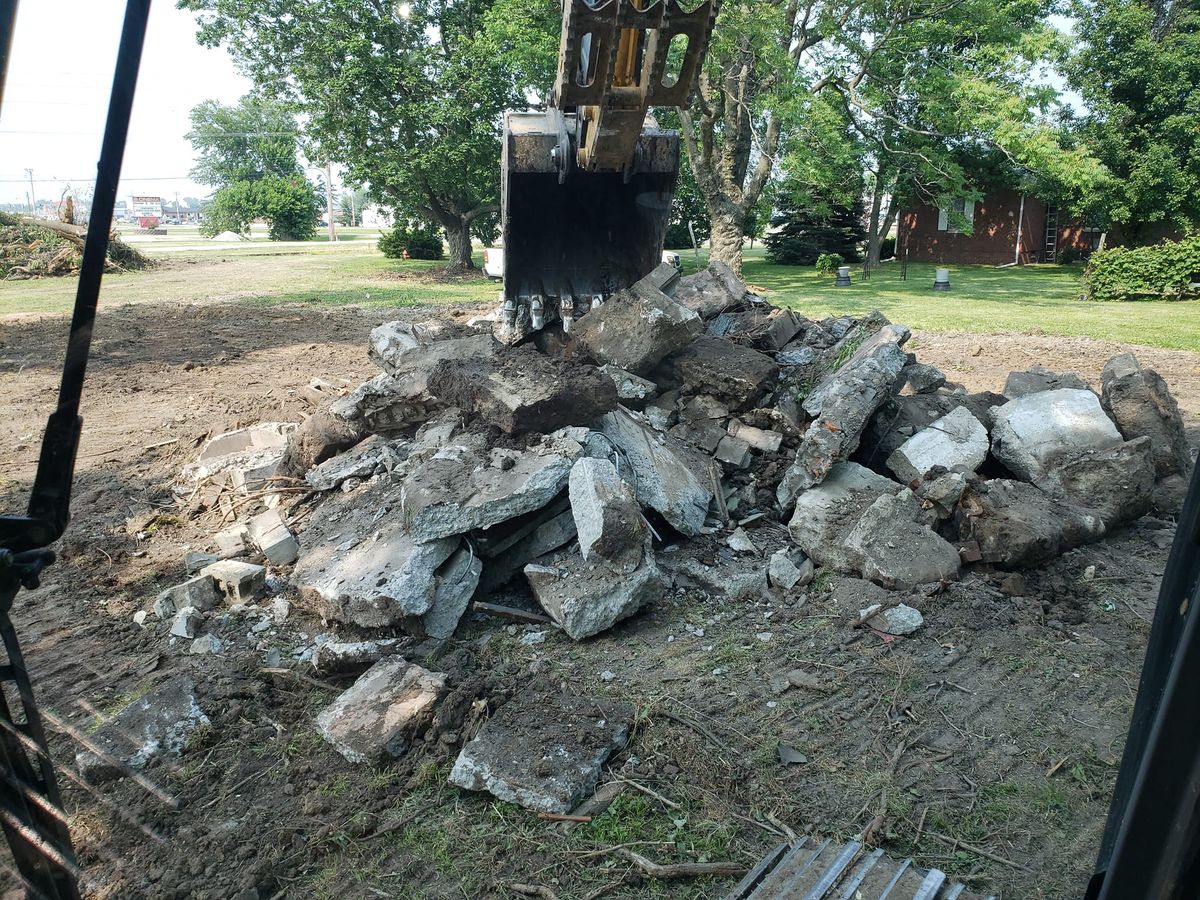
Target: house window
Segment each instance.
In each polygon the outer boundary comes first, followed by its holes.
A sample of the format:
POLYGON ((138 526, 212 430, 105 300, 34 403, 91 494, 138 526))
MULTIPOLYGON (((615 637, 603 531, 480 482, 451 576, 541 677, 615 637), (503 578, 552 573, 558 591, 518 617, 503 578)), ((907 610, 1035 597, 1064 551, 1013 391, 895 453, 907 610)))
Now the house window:
POLYGON ((971 233, 973 229, 974 212, 975 202, 964 199, 955 199, 939 210, 938 230, 950 233, 971 233))

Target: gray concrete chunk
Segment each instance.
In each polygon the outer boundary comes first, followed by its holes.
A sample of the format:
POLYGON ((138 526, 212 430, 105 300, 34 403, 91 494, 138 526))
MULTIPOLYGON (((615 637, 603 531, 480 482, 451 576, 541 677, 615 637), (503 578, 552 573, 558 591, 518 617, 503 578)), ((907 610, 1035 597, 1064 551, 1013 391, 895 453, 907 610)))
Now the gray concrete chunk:
MULTIPOLYGON (((623 460, 631 466, 635 489, 640 503, 657 511, 675 528, 684 534, 694 536, 701 532, 712 497, 712 470, 704 471, 675 440, 657 432, 625 410, 620 409, 602 418, 597 429, 623 453, 623 460)), ((602 440, 597 446, 606 449, 602 440)))
POLYGON ((160 593, 155 600, 154 609, 160 619, 165 619, 173 615, 176 610, 191 606, 202 611, 212 609, 221 597, 216 582, 208 569, 212 566, 212 562, 197 575, 180 584, 167 589, 160 593))
POLYGON ((1057 458, 1087 450, 1100 450, 1115 446, 1122 442, 1121 434, 1102 409, 1099 398, 1089 390, 1063 388, 1030 394, 993 409, 992 454, 1012 472, 1023 480, 1032 481, 1043 475, 1057 458))
POLYGON ((1189 476, 1192 462, 1179 408, 1164 380, 1154 370, 1142 368, 1131 352, 1112 357, 1105 366, 1101 376, 1103 405, 1113 418, 1122 435, 1129 441, 1142 436, 1150 438, 1156 475, 1160 478, 1176 475, 1189 476))
POLYGON ((837 463, 822 483, 801 493, 796 502, 789 529, 792 539, 818 564, 830 566, 839 570, 858 572, 861 567, 861 552, 847 545, 847 538, 863 513, 881 496, 900 493, 902 486, 856 463, 837 463))
POLYGON ((570 436, 552 436, 524 451, 496 448, 484 457, 464 446, 445 447, 405 478, 402 494, 402 512, 412 539, 423 542, 491 527, 545 506, 566 488, 572 464, 582 454, 582 446, 570 436))
POLYGON ((413 737, 431 722, 437 704, 447 689, 446 676, 407 662, 402 657, 392 656, 374 664, 349 688, 317 715, 316 722, 317 730, 342 756, 352 763, 376 763, 401 756, 407 751, 413 737))
POLYGON ((449 777, 450 783, 467 790, 490 792, 493 796, 531 810, 560 814, 569 812, 594 791, 604 762, 627 742, 635 711, 629 704, 570 695, 558 690, 529 688, 500 708, 460 753, 449 777))
POLYGON ((614 365, 638 375, 645 375, 667 356, 685 347, 701 333, 703 325, 697 314, 676 302, 644 279, 629 289, 616 294, 600 308, 593 310, 576 322, 573 334, 581 349, 600 364, 614 365))
POLYGON ((1010 373, 1007 377, 1003 393, 1007 398, 1014 399, 1049 390, 1067 389, 1088 390, 1088 385, 1077 373, 1058 373, 1041 366, 1035 366, 1027 370, 1010 373))
POLYGON ((804 434, 793 464, 777 487, 777 500, 784 509, 790 508, 798 493, 820 483, 838 461, 846 459, 857 449, 862 434, 873 414, 890 394, 892 386, 909 359, 901 347, 910 335, 909 330, 901 326, 887 325, 865 340, 843 365, 822 381, 803 403, 804 409, 815 418, 804 434))
POLYGON ((1029 567, 1048 561, 1067 549, 1101 538, 1104 533, 1103 522, 1094 514, 1053 498, 1033 485, 1011 480, 996 479, 968 487, 964 493, 956 514, 961 540, 978 542, 983 561, 1007 567, 1029 567))
POLYGON ((76 754, 75 761, 82 777, 90 783, 97 784, 120 777, 130 771, 141 771, 154 759, 178 759, 186 749, 189 741, 198 730, 209 725, 209 720, 199 706, 193 681, 185 675, 178 675, 164 682, 126 706, 84 742, 84 749, 76 754))
POLYGON ((903 484, 919 481, 934 467, 940 466, 944 469, 973 474, 986 459, 990 445, 988 433, 984 425, 964 407, 958 407, 916 434, 898 448, 887 460, 888 467, 903 484))
POLYGON ((247 523, 247 531, 251 541, 272 564, 279 565, 289 565, 296 560, 299 550, 299 543, 284 522, 278 510, 270 509, 251 518, 247 523))
POLYGON ((924 584, 933 584, 958 579, 960 564, 959 554, 956 548, 926 526, 917 522, 920 507, 910 490, 904 489, 900 493, 880 496, 864 511, 845 539, 848 550, 859 557, 859 569, 863 577, 890 589, 905 589, 924 584))
POLYGON ((422 627, 427 636, 441 640, 448 639, 453 635, 479 584, 484 562, 466 547, 455 552, 437 573, 437 580, 432 607, 422 616, 422 627))
POLYGON ((641 508, 632 487, 618 476, 616 468, 609 460, 584 457, 575 462, 569 477, 569 497, 582 555, 585 562, 592 555, 608 561, 620 568, 635 569, 641 561, 646 532, 641 517, 641 508))
POLYGON ((201 570, 201 576, 212 576, 219 590, 223 592, 228 603, 248 603, 265 588, 265 568, 259 565, 236 560, 222 560, 201 570))
POLYGON ((563 551, 526 566, 524 571, 535 597, 550 616, 572 639, 581 640, 601 633, 645 606, 661 599, 665 589, 665 579, 659 570, 647 535, 639 567, 631 571, 594 556, 591 561, 585 561, 572 550, 563 551))
POLYGON ((302 551, 291 578, 303 597, 314 605, 322 617, 363 627, 387 627, 399 624, 407 617, 424 615, 434 603, 437 570, 460 545, 458 536, 420 543, 406 531, 401 503, 401 487, 383 478, 354 493, 336 496, 320 506, 302 537, 302 551))

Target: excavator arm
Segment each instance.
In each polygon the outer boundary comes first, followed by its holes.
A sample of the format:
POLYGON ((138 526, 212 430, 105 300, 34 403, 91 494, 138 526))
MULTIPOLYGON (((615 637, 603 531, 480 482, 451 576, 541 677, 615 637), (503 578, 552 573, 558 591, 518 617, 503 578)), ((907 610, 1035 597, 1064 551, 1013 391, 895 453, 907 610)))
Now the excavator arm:
POLYGON ((550 105, 545 111, 511 112, 506 115, 502 163, 502 219, 505 265, 498 336, 511 344, 559 319, 568 333, 573 320, 649 273, 659 262, 679 168, 679 135, 661 128, 648 115, 651 106, 682 106, 687 104, 710 39, 720 0, 705 0, 686 11, 677 0, 565 0, 557 79, 550 105))

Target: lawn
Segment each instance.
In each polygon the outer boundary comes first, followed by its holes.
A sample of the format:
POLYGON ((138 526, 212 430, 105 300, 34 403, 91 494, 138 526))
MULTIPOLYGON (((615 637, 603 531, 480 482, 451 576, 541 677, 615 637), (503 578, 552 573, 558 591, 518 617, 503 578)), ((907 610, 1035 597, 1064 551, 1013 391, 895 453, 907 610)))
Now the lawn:
MULTIPOLYGON (((933 266, 912 264, 904 281, 896 265, 886 264, 865 282, 859 267, 852 270, 853 285, 835 288, 832 278, 817 275, 811 268, 771 265, 757 248, 748 252, 743 273, 748 283, 777 304, 790 306, 810 317, 863 313, 878 308, 894 321, 924 330, 992 333, 1001 331, 1086 337, 1166 348, 1200 351, 1200 302, 1087 303, 1077 299, 1082 290, 1079 267, 1043 266, 1003 269, 986 266, 951 266, 952 291, 933 293, 933 266)), ((385 259, 366 239, 335 244, 279 245, 257 242, 160 255, 161 264, 151 271, 105 276, 101 299, 102 306, 142 302, 194 303, 240 301, 400 306, 423 302, 487 302, 495 299, 498 287, 484 278, 444 281, 435 276, 436 263, 385 259)), ((0 283, 0 314, 67 312, 73 301, 76 280, 62 278, 0 283)), ((685 270, 693 271, 697 264, 691 252, 682 253, 685 270)))
MULTIPOLYGON (((158 265, 148 271, 106 275, 102 283, 101 307, 144 302, 196 303, 241 301, 256 302, 293 302, 403 306, 423 302, 482 302, 496 299, 498 286, 484 278, 441 282, 430 273, 439 263, 385 259, 371 244, 361 241, 334 244, 316 243, 303 246, 274 247, 269 243, 240 244, 225 248, 157 257, 158 265)), ((76 282, 75 278, 48 278, 39 280, 0 282, 0 314, 67 312, 72 306, 76 282)))

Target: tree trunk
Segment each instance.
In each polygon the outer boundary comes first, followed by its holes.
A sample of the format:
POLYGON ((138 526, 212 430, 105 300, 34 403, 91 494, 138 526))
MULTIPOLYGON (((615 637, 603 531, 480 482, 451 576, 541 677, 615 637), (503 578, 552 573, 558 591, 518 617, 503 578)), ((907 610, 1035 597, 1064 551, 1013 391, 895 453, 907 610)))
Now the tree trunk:
POLYGON ((878 267, 880 262, 880 252, 882 240, 881 225, 882 200, 883 192, 881 179, 877 176, 876 178, 868 224, 868 233, 866 266, 870 269, 878 267))
POLYGON ((445 230, 449 251, 448 270, 467 270, 472 268, 472 248, 469 222, 461 218, 456 225, 446 225, 445 230))
POLYGON ((712 229, 710 240, 710 259, 725 262, 740 276, 742 271, 742 254, 746 211, 735 206, 731 206, 718 213, 710 216, 712 229))

